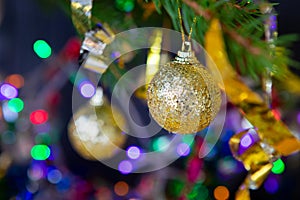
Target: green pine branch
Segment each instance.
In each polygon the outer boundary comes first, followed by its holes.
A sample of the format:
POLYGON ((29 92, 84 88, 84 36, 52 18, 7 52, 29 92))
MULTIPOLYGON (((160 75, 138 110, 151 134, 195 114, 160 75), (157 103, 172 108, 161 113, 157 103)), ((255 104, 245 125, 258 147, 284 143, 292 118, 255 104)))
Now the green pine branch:
MULTIPOLYGON (((278 78, 280 78, 282 74, 282 69, 289 65, 297 66, 297 63, 291 60, 289 51, 275 56, 270 56, 275 54, 275 49, 270 46, 270 44, 263 40, 265 30, 264 29, 264 22, 267 16, 260 11, 260 5, 253 3, 248 0, 242 0, 238 3, 234 0, 222 0, 218 1, 212 0, 199 0, 195 1, 189 0, 182 0, 180 4, 181 10, 183 17, 183 21, 186 30, 189 30, 189 26, 193 23, 193 17, 198 15, 198 22, 193 33, 192 37, 202 44, 205 44, 204 36, 207 31, 211 18, 218 18, 221 23, 228 56, 230 61, 237 71, 244 75, 250 75, 255 78, 260 77, 267 69, 278 78)), ((166 9, 171 18, 175 29, 178 30, 179 22, 177 15, 177 0, 152 0, 160 13, 162 9, 166 9)), ((295 40, 295 36, 287 36, 283 37, 278 37, 275 43, 278 47, 286 47, 290 42, 295 40)))
MULTIPOLYGON (((297 66, 297 63, 290 59, 291 52, 287 49, 279 54, 274 55, 276 49, 271 47, 268 43, 264 41, 264 21, 267 17, 260 10, 260 5, 254 3, 248 0, 179 0, 179 4, 182 14, 184 29, 188 31, 193 23, 194 17, 197 17, 197 22, 193 29, 192 38, 204 45, 205 42, 204 37, 210 25, 210 21, 214 18, 218 18, 221 24, 227 53, 230 61, 235 70, 244 75, 250 75, 255 78, 259 77, 268 69, 275 77, 280 78, 283 72, 281 69, 286 69, 286 66, 297 66)), ((140 6, 141 3, 150 4, 151 2, 139 0, 136 1, 134 10, 129 14, 119 10, 110 0, 94 0, 92 13, 93 19, 93 23, 104 22, 108 24, 117 32, 128 29, 135 26, 157 26, 161 25, 157 21, 162 21, 169 18, 173 25, 173 28, 178 31, 180 30, 180 25, 177 10, 178 7, 177 0, 152 0, 158 12, 151 15, 156 15, 160 14, 161 18, 157 17, 149 19, 145 21, 141 17, 145 9, 140 6)), ((296 36, 281 36, 273 43, 279 47, 287 47, 291 42, 295 40, 296 36)), ((65 8, 69 6, 69 1, 65 0, 61 0, 61 3, 64 4, 65 8)))

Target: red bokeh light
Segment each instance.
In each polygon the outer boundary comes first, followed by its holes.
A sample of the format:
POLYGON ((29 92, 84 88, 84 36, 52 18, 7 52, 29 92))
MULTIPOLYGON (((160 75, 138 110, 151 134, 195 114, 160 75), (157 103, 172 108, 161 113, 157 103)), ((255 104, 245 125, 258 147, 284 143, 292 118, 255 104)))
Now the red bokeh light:
POLYGON ((30 115, 30 120, 32 124, 41 124, 45 123, 48 119, 48 113, 44 110, 35 110, 37 111, 33 111, 30 115))

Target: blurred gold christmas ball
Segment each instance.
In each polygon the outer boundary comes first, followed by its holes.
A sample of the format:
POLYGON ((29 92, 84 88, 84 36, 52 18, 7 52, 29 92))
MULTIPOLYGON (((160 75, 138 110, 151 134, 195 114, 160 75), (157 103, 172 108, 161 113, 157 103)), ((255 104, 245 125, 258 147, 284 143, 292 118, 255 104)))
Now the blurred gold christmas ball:
POLYGON ((148 88, 147 95, 149 110, 152 116, 158 124, 167 130, 174 133, 189 134, 198 132, 208 126, 218 113, 221 103, 221 94, 218 85, 208 71, 198 62, 188 63, 190 62, 180 62, 174 61, 166 64, 159 70, 151 81, 148 88))
POLYGON ((118 147, 121 149, 126 140, 126 135, 122 134, 121 129, 117 125, 115 121, 116 119, 124 127, 126 126, 125 119, 119 111, 115 107, 111 106, 107 100, 103 97, 101 105, 95 106, 90 103, 90 102, 78 110, 73 116, 73 120, 70 121, 68 129, 68 133, 69 139, 74 149, 84 158, 89 160, 93 160, 106 159, 111 157, 115 155, 118 147), (112 109, 113 109, 115 120, 113 119, 112 109))

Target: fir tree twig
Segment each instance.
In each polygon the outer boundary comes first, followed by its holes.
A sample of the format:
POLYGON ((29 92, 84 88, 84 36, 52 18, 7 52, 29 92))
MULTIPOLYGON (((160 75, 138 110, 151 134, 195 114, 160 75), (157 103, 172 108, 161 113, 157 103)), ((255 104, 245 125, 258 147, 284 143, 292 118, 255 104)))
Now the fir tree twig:
MULTIPOLYGON (((231 29, 229 29, 221 22, 220 21, 223 31, 226 33, 234 40, 239 44, 245 48, 251 53, 255 55, 257 55, 261 54, 261 49, 252 45, 251 42, 251 40, 242 36, 237 32, 231 29)), ((213 18, 213 14, 208 10, 206 10, 200 6, 200 5, 193 1, 189 0, 182 0, 186 5, 193 9, 193 10, 196 14, 201 16, 205 18, 206 20, 210 20, 213 18)))

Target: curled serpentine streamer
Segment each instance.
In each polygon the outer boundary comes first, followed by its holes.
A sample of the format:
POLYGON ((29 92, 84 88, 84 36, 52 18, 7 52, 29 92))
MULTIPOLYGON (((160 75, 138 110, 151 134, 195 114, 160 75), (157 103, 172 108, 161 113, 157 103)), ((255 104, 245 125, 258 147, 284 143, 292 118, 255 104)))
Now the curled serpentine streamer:
MULTIPOLYGON (((300 150, 300 141, 296 138, 282 121, 276 119, 272 111, 265 102, 262 97, 253 91, 239 79, 238 75, 230 64, 226 54, 221 27, 218 19, 213 19, 205 38, 206 43, 205 48, 220 71, 222 76, 225 87, 224 89, 229 101, 237 107, 248 121, 255 127, 255 132, 260 139, 242 153, 238 153, 242 137, 251 130, 244 131, 233 136, 229 141, 230 147, 235 158, 243 162, 244 166, 248 171, 248 175, 236 195, 236 199, 241 199, 245 200, 250 199, 249 189, 257 189, 263 182, 270 172, 273 165, 272 163, 281 156, 287 156, 300 150)), ((208 67, 214 63, 208 62, 208 67)))

